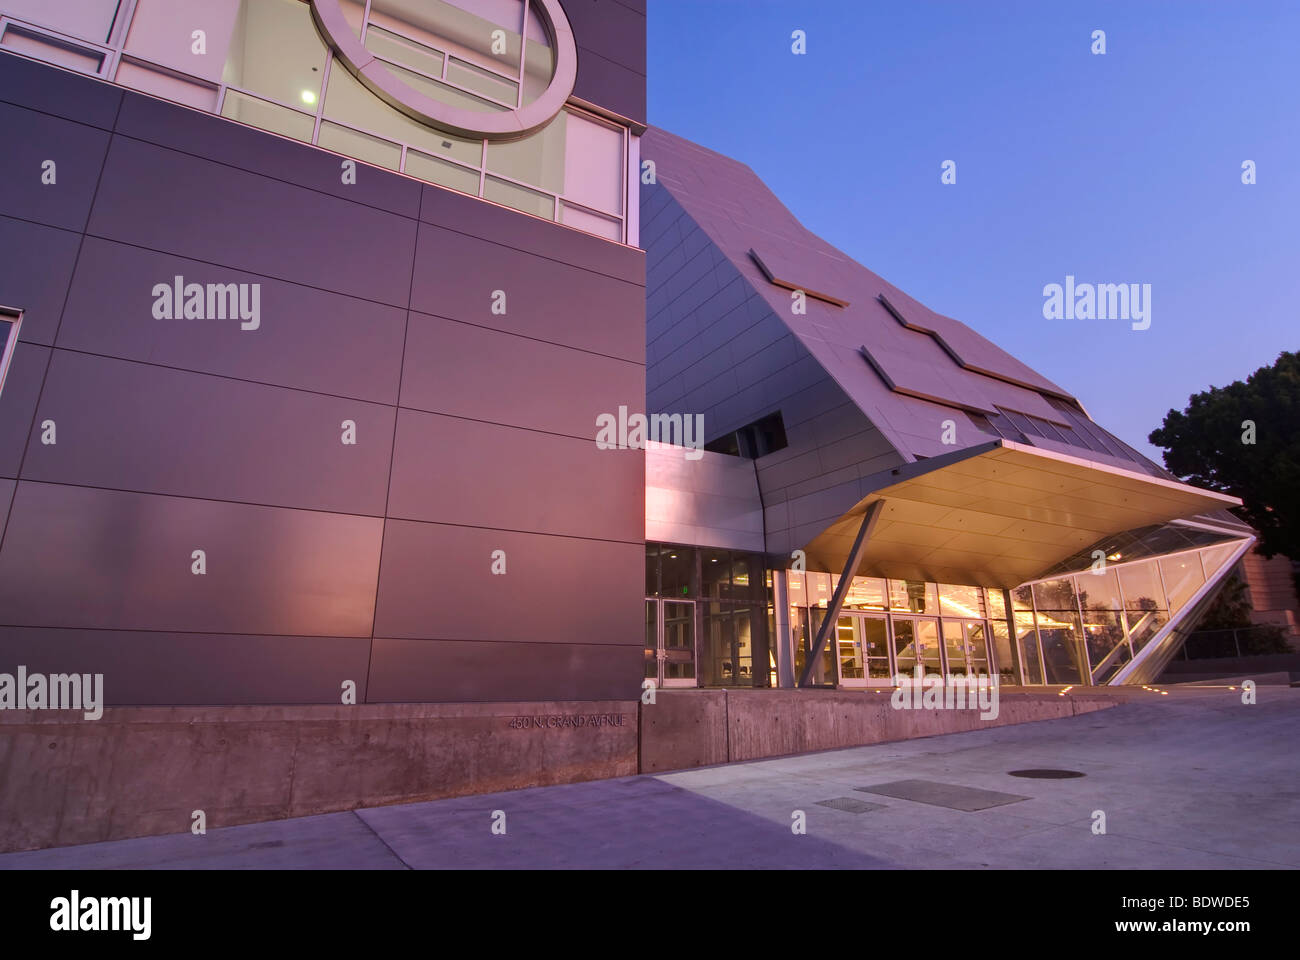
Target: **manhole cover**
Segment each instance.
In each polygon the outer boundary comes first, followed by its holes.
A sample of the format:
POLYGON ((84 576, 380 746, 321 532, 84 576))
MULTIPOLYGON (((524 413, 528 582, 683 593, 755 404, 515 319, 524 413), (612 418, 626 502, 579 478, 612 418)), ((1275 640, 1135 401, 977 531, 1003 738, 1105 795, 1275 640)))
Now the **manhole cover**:
POLYGON ((1009 775, 1022 778, 1039 779, 1067 779, 1084 777, 1086 775, 1082 772, 1060 769, 1023 769, 1025 770, 1009 771, 1009 775))

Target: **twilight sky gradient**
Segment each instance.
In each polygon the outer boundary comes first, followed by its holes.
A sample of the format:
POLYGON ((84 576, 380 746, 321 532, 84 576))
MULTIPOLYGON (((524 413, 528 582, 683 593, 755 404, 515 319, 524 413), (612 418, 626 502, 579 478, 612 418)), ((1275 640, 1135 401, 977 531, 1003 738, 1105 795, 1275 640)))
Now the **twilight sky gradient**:
POLYGON ((934 309, 965 322, 1078 397, 1095 420, 1161 463, 1145 436, 1194 392, 1240 379, 1300 343, 1300 3, 1205 0, 1166 2, 787 0, 649 0, 649 122, 747 163, 807 227, 934 309), (1143 332, 1120 320, 1044 320, 1042 287, 1069 274, 1079 282, 1152 284, 1152 324, 1143 332), (1092 30, 1106 30, 1107 54, 1090 54, 1092 30), (806 30, 808 54, 792 55, 790 34, 806 30), (940 184, 942 161, 957 163, 957 184, 940 184), (1242 160, 1257 163, 1257 184, 1241 184, 1242 160))

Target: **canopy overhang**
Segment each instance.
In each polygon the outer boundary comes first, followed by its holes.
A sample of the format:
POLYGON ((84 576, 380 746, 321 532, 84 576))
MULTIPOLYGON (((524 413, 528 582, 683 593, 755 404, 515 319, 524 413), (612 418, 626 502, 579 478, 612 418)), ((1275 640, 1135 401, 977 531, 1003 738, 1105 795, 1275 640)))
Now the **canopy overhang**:
POLYGON ((1000 439, 942 456, 907 464, 867 479, 870 493, 805 546, 809 568, 840 572, 844 567, 868 506, 877 500, 886 501, 856 573, 865 575, 1009 588, 1027 581, 1108 535, 1241 504, 1237 498, 1103 463, 1000 439))

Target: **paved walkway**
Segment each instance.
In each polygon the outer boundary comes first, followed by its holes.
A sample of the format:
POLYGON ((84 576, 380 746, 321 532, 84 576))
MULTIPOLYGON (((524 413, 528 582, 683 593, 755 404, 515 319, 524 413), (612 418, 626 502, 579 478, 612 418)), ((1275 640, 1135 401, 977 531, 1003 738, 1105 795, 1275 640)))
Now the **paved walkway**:
POLYGON ((1300 868, 1300 754, 1294 744, 1300 721, 1300 689, 1260 687, 1258 704, 1244 707, 1237 692, 1134 700, 1116 708, 1072 718, 656 776, 633 777, 389 807, 212 830, 203 838, 185 834, 0 855, 0 869, 33 868, 899 868, 1300 868), (1026 768, 1062 768, 1086 774, 1075 779, 1020 779, 1007 772, 1026 768), (807 835, 792 833, 792 812, 806 814, 807 835), (495 810, 506 813, 506 834, 491 833, 495 810), (1094 810, 1106 813, 1106 834, 1093 834, 1094 810), (860 813, 821 805, 845 799, 860 813))

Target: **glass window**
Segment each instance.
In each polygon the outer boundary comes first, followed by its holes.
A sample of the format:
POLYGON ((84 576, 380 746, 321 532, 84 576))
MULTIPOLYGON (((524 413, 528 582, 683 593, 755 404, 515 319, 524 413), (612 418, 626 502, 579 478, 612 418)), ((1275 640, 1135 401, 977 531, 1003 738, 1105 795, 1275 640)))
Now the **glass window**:
POLYGON ((659 580, 659 556, 660 548, 658 544, 646 543, 646 574, 645 597, 656 597, 660 595, 659 580))
POLYGON ((323 121, 319 132, 318 143, 321 147, 380 166, 395 170, 399 168, 401 156, 401 147, 393 142, 373 137, 327 121, 323 121))
POLYGON ((981 618, 985 615, 982 600, 982 591, 979 587, 944 584, 938 584, 941 615, 971 618, 981 618))
MULTIPOLYGON (((817 608, 811 610, 800 607, 791 607, 791 627, 795 650, 795 674, 796 680, 801 678, 811 646, 824 615, 825 611, 817 608)), ((811 684, 820 686, 837 684, 833 645, 828 642, 823 650, 822 656, 810 679, 811 684)))
POLYGON ((804 572, 787 571, 787 578, 788 600, 791 605, 803 607, 808 605, 807 596, 805 588, 806 578, 804 572))
POLYGON ((992 619, 1005 621, 1007 618, 1007 612, 1004 594, 1001 589, 987 588, 985 591, 987 603, 988 615, 992 619))
POLYGON ((175 102, 211 112, 216 110, 219 87, 197 81, 183 78, 173 73, 164 71, 144 64, 138 64, 124 60, 119 64, 116 74, 117 83, 175 102))
POLYGON ((1019 659, 1015 652, 1015 647, 1011 641, 1010 631, 1006 622, 1001 620, 993 620, 990 625, 999 674, 999 683, 1017 685, 1021 683, 1018 670, 1019 659))
POLYGON ((691 585, 694 570, 695 548, 689 547, 668 546, 663 548, 661 558, 663 596, 668 597, 686 597, 695 595, 691 585))
POLYGON ((430 155, 447 157, 477 167, 482 161, 482 141, 457 138, 420 123, 384 103, 363 86, 340 64, 336 63, 331 70, 322 114, 327 118, 413 146, 430 155))
MULTIPOLYGON (((314 25, 308 6, 296 0, 242 0, 232 27, 224 35, 229 38, 221 79, 228 84, 292 106, 305 107, 314 113, 321 94, 327 50, 314 25)), ((131 34, 139 17, 138 7, 131 34)), ((187 70, 200 76, 206 75, 196 70, 187 70)), ((225 4, 215 4, 210 8, 217 9, 225 4)), ((174 0, 166 0, 170 8, 174 0)))
POLYGON ((855 629, 855 623, 859 618, 847 615, 839 617, 836 627, 836 635, 834 639, 837 646, 841 680, 865 678, 865 660, 860 632, 855 629))
POLYGON ((315 123, 314 117, 231 89, 227 89, 221 112, 221 116, 306 142, 311 141, 315 123))
POLYGON ((555 214, 555 202, 554 197, 502 180, 489 176, 484 179, 484 198, 547 219, 553 219, 555 214))
POLYGON ((910 580, 889 580, 890 606, 894 610, 918 613, 936 613, 938 609, 937 584, 910 580))
POLYGON ((617 241, 623 240, 623 225, 621 220, 596 213, 562 202, 560 219, 563 223, 593 234, 617 241))
POLYGON ((1038 649, 1038 641, 1033 612, 1016 611, 1014 614, 1017 642, 1023 654, 1023 661, 1026 683, 1038 685, 1043 683, 1042 669, 1038 649))
POLYGON ((809 606, 827 608, 832 595, 831 574, 827 573, 815 572, 809 572, 804 575, 809 606))
POLYGON ((1165 609, 1164 595, 1160 583, 1155 561, 1145 561, 1123 566, 1117 569, 1124 596, 1125 606, 1129 610, 1165 609))
POLYGON ((1090 572, 1077 575, 1074 579, 1080 605, 1085 610, 1118 610, 1122 608, 1117 575, 1114 569, 1107 568, 1098 573, 1090 572))
POLYGON ((1168 597, 1169 608, 1173 613, 1182 608, 1205 582, 1199 556, 1193 553, 1159 559, 1159 564, 1168 597))
POLYGON ((3 14, 65 34, 103 44, 108 42, 116 11, 119 4, 118 0, 31 0, 4 0, 3 14))
POLYGON ((1210 579, 1214 578, 1220 569, 1240 546, 1240 542, 1232 542, 1208 547, 1200 551, 1204 569, 1210 579))
POLYGON ((1141 650, 1160 630, 1167 623, 1169 618, 1166 611, 1156 608, 1126 611, 1126 615, 1132 647, 1135 654, 1141 650))
POLYGON ((1124 626, 1119 611, 1101 610, 1086 610, 1084 614, 1083 629, 1093 676, 1093 683, 1104 683, 1130 659, 1124 626))
POLYGON ((449 161, 430 156, 408 149, 406 157, 405 172, 412 176, 472 195, 477 196, 480 184, 480 176, 478 171, 457 165, 449 161))
POLYGON ((1034 597, 1038 611, 1051 610, 1073 611, 1076 607, 1076 601, 1073 581, 1068 578, 1044 581, 1033 585, 1034 597))
POLYGON ((1032 588, 1027 585, 1022 585, 1011 591, 1013 610, 1018 611, 1026 610, 1031 612, 1033 608, 1032 593, 1032 588))
POLYGON ((1051 611, 1047 613, 1038 612, 1038 630, 1046 679, 1048 684, 1080 684, 1087 673, 1081 658, 1081 632, 1078 614, 1072 611, 1051 611))
POLYGON ((862 577, 855 577, 852 582, 844 598, 843 605, 845 609, 884 610, 888 608, 885 580, 880 578, 862 577))

